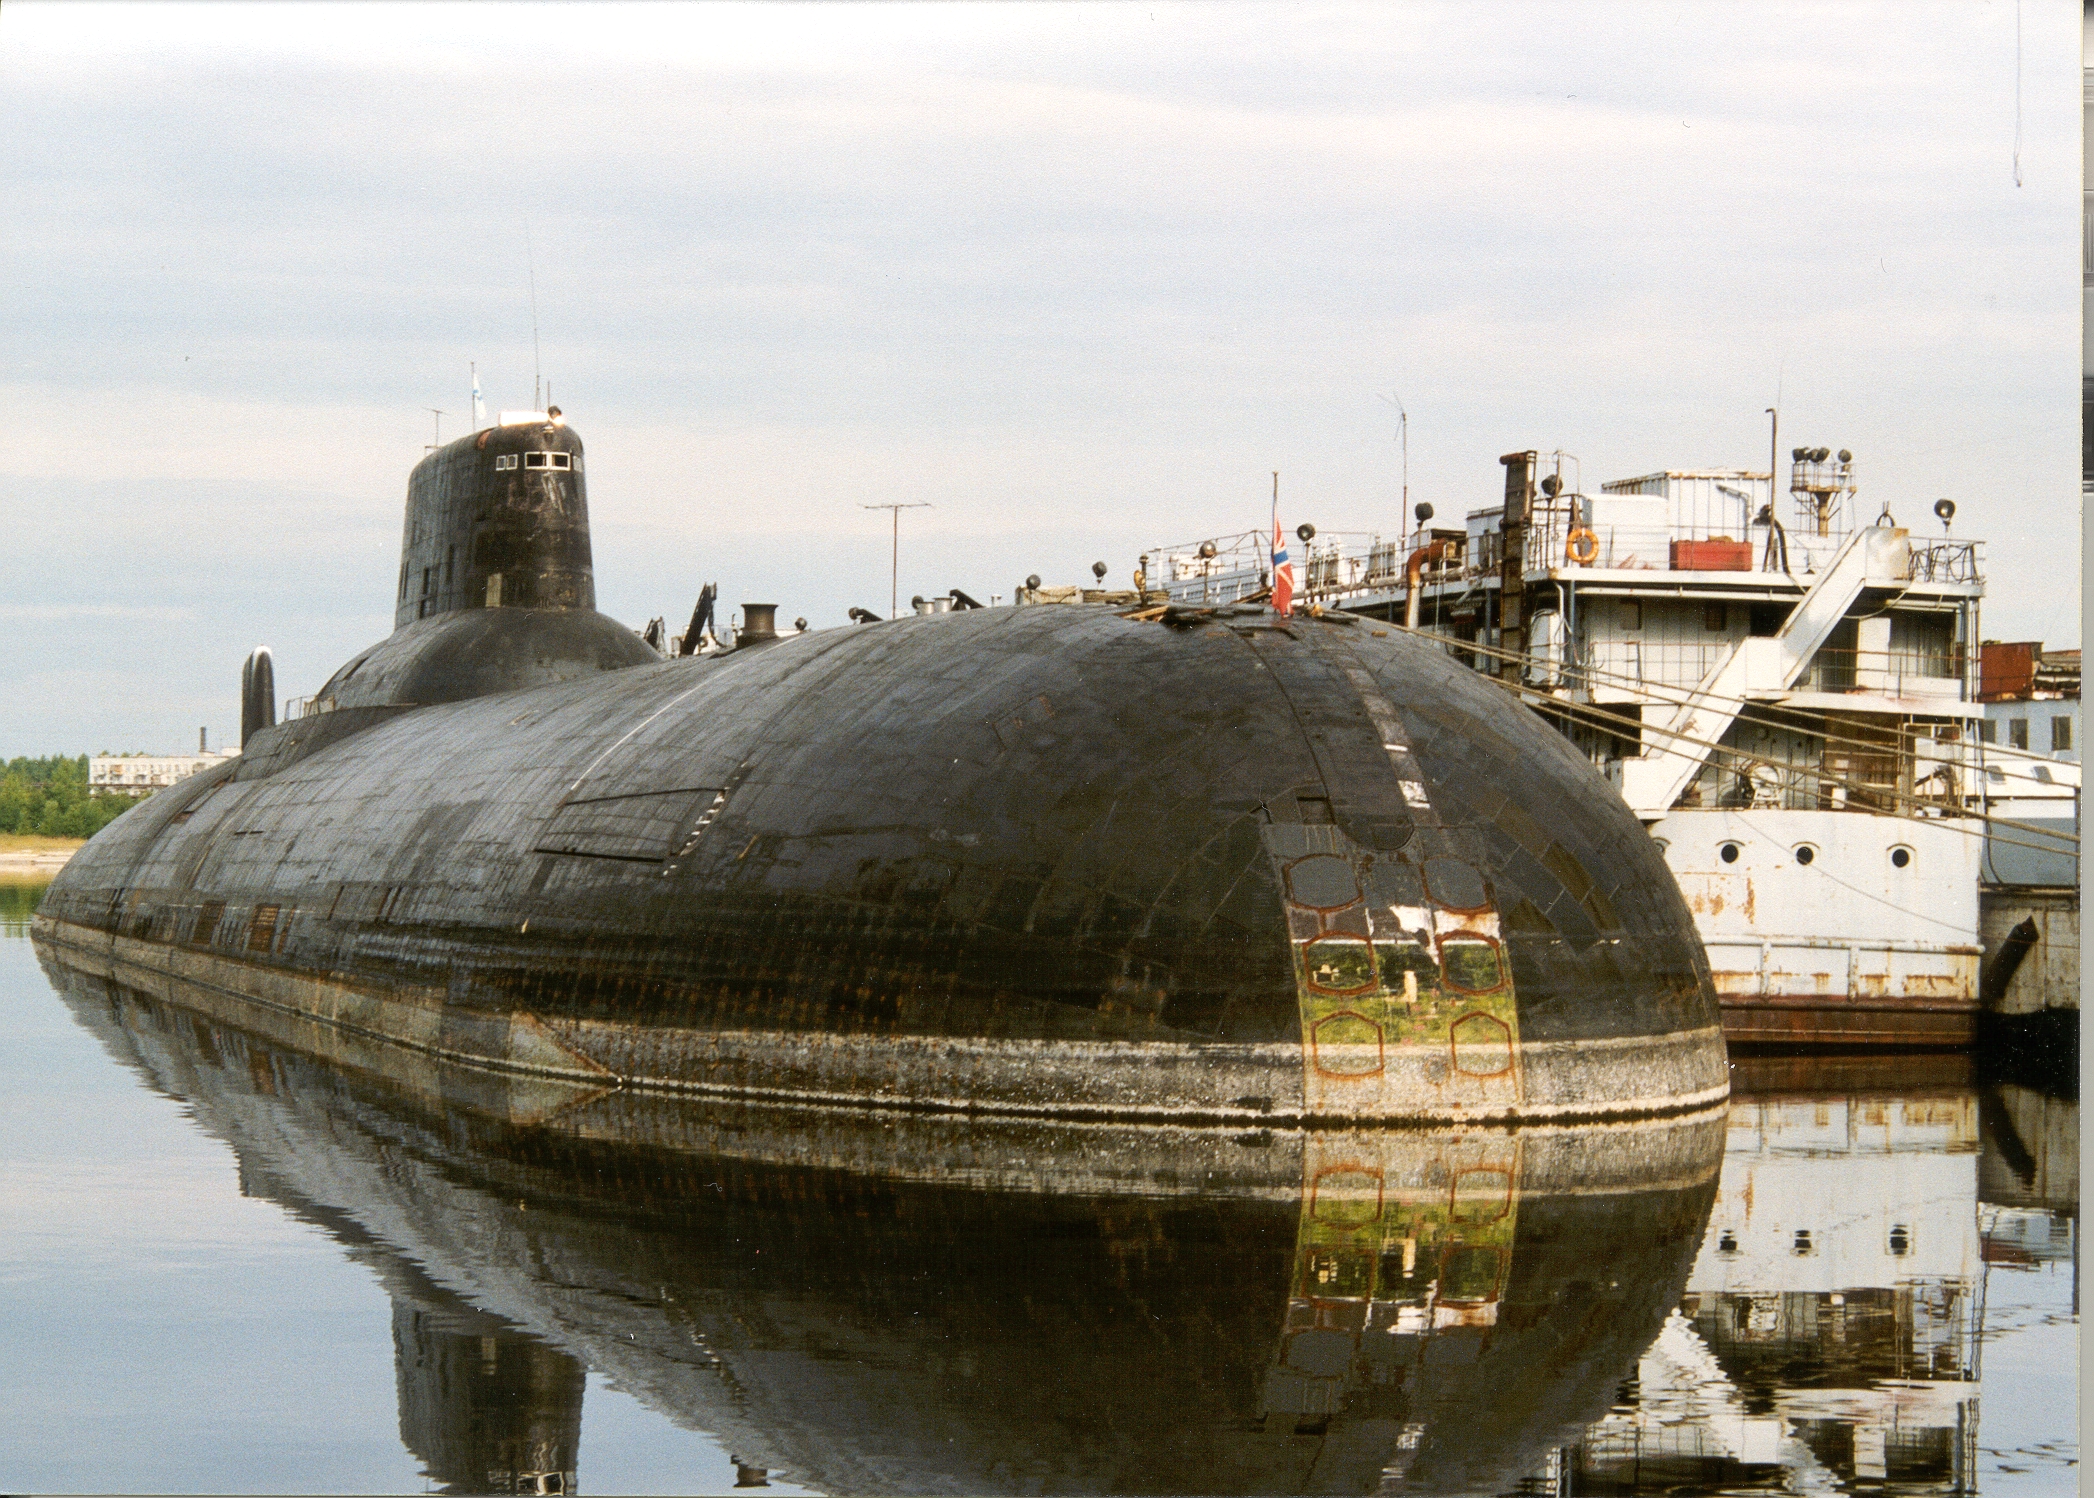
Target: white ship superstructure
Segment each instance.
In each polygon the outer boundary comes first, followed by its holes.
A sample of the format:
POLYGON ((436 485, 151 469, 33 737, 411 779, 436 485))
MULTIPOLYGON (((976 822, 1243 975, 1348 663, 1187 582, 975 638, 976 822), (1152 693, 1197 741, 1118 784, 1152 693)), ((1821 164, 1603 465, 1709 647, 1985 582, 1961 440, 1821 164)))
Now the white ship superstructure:
MULTIPOLYGON (((1977 738, 1978 543, 1951 534, 1952 504, 1933 506, 1939 534, 1922 534, 1860 498, 1850 453, 1795 449, 1786 496, 1776 497, 1768 470, 1674 469, 1582 488, 1575 458, 1526 450, 1504 456, 1504 498, 1445 526, 1421 503, 1413 530, 1380 534, 1299 532, 1297 606, 1334 607, 1443 635, 1453 656, 1518 692, 1590 755, 1658 839, 1699 923, 1733 1040, 1957 1045, 1971 1038, 1978 998, 1982 775, 1977 738)), ((1154 551, 1142 558, 1143 583, 1189 605, 1255 596, 1267 583, 1262 532, 1154 551)))

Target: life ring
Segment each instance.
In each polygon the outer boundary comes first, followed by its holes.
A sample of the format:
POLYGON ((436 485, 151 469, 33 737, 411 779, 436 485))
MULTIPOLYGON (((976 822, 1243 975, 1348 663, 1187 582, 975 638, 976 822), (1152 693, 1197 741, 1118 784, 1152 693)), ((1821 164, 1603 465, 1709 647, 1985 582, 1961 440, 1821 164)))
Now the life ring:
POLYGON ((1589 527, 1577 526, 1570 531, 1567 539, 1566 554, 1569 560, 1581 566, 1589 566, 1596 560, 1599 553, 1599 543, 1596 535, 1589 527))

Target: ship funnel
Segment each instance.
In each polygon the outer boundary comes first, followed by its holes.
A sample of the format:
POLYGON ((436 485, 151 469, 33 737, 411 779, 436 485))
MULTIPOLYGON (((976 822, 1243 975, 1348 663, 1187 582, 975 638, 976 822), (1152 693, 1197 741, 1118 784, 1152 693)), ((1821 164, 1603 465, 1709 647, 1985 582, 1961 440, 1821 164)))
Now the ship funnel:
POLYGON ((742 648, 775 641, 778 637, 775 626, 776 603, 745 603, 743 607, 744 623, 736 638, 737 647, 742 648))

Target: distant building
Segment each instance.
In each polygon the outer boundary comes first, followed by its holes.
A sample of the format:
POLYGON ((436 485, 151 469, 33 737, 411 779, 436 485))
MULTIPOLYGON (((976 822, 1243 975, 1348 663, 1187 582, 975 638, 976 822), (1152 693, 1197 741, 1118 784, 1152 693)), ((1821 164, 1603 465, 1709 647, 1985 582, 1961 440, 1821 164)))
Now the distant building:
POLYGON ((2046 651, 2040 642, 1984 642, 1980 646, 1980 699, 1986 715, 1979 727, 1982 742, 2072 762, 2080 761, 2080 649, 2046 651))
POLYGON ((89 794, 96 797, 107 793, 148 794, 173 785, 182 779, 237 757, 239 750, 210 751, 205 746, 207 740, 200 729, 198 750, 179 755, 105 754, 91 756, 89 768, 89 794))

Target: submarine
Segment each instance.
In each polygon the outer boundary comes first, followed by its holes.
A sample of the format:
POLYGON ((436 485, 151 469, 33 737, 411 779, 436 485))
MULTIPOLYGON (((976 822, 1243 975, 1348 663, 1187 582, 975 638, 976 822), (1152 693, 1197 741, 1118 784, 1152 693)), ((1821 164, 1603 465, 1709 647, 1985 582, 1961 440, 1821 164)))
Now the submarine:
POLYGON ((1510 1493, 1605 1414, 1683 1294, 1718 1191, 1727 1110, 1575 1125, 1258 1130, 792 1107, 635 1091, 458 1065, 276 1010, 248 1008, 237 1025, 208 1016, 224 997, 169 979, 150 995, 46 947, 46 969, 78 1026, 227 1150, 244 1192, 315 1228, 376 1276, 390 1305, 401 1440, 440 1492, 577 1492, 592 1487, 592 1385, 620 1389, 672 1424, 705 1434, 733 1464, 736 1487, 784 1483, 830 1493, 1510 1493))
POLYGON ((1577 1120, 1701 1109, 1727 1096, 1727 1067, 1708 964, 1688 909, 1648 835, 1591 766, 1527 710, 1435 648, 1348 615, 1081 602, 970 608, 780 636, 754 604, 732 649, 668 656, 595 607, 582 439, 557 409, 486 428, 429 453, 409 475, 394 632, 335 671, 300 716, 275 723, 267 671, 249 671, 243 754, 126 812, 76 853, 41 902, 34 934, 149 992, 166 981, 479 1068, 617 1087, 779 1103, 1188 1124, 1577 1120))

